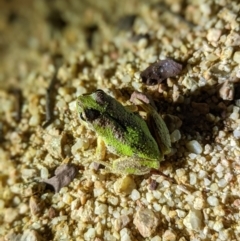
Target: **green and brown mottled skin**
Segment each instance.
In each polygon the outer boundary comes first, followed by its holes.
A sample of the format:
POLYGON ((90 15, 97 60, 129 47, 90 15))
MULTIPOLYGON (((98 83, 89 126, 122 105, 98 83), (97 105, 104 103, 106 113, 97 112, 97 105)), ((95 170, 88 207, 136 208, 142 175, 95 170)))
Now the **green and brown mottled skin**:
POLYGON ((104 142, 110 152, 120 156, 120 158, 116 160, 111 164, 101 161, 99 162, 109 167, 114 172, 119 172, 125 174, 130 173, 140 175, 149 172, 151 168, 159 169, 159 163, 163 158, 163 153, 159 150, 158 145, 151 134, 145 121, 136 113, 131 112, 120 103, 110 96, 101 90, 98 90, 90 94, 79 96, 77 100, 77 110, 80 115, 80 118, 90 126, 104 142))

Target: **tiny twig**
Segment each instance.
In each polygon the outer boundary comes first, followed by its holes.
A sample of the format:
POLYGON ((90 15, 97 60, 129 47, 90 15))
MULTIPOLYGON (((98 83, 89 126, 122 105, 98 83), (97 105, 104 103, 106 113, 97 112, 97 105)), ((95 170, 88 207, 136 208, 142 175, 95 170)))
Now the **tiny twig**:
POLYGON ((22 93, 21 89, 17 88, 12 88, 11 90, 10 88, 10 93, 12 93, 15 97, 16 98, 15 105, 16 112, 15 119, 18 122, 20 122, 22 115, 22 104, 23 100, 22 93))
POLYGON ((0 141, 1 143, 4 139, 3 134, 3 125, 0 121, 0 141))
POLYGON ((56 56, 56 58, 54 62, 55 67, 55 71, 50 83, 46 91, 46 95, 45 93, 46 99, 46 107, 45 105, 46 113, 46 117, 45 121, 42 126, 45 128, 52 122, 54 118, 53 119, 54 103, 53 95, 55 91, 55 87, 57 80, 57 76, 58 70, 61 64, 61 60, 58 57, 60 56, 56 56))
POLYGON ((44 123, 43 124, 43 128, 47 127, 53 120, 53 111, 54 105, 52 96, 54 91, 54 88, 56 81, 57 78, 56 77, 57 71, 55 71, 54 76, 53 76, 49 85, 46 91, 46 95, 45 93, 46 99, 46 107, 45 105, 46 113, 46 119, 44 123))

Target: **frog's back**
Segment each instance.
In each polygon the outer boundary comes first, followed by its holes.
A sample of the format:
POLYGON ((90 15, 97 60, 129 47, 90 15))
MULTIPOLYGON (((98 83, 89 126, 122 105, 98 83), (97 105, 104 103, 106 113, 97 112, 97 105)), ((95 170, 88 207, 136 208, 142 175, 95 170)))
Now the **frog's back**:
POLYGON ((103 139, 109 150, 109 151, 121 156, 134 156, 154 160, 161 159, 161 154, 159 150, 158 146, 155 140, 152 136, 145 121, 136 113, 133 113, 129 111, 117 101, 114 101, 108 108, 106 112, 102 114, 101 119, 94 121, 99 122, 94 125, 96 131, 103 139))

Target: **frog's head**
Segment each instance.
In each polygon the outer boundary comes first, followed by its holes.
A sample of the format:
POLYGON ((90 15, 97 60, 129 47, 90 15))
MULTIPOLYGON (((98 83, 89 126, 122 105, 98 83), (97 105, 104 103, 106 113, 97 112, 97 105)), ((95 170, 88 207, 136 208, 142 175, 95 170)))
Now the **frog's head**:
POLYGON ((91 122, 97 118, 106 111, 109 101, 108 102, 109 97, 104 91, 100 90, 96 90, 96 91, 90 94, 85 94, 78 97, 77 102, 77 110, 80 116, 80 120, 81 119, 86 122, 91 122))

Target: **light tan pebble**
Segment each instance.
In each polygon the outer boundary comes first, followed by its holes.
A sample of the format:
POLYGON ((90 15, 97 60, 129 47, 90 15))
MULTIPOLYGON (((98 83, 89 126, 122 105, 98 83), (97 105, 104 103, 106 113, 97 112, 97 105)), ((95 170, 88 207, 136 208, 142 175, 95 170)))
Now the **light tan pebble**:
POLYGON ((118 179, 114 184, 114 188, 115 192, 127 195, 128 194, 130 194, 133 190, 134 188, 135 190, 136 185, 133 179, 129 176, 125 176, 123 177, 118 179))
POLYGON ((95 228, 90 228, 87 230, 88 231, 84 233, 84 240, 89 241, 90 241, 94 239, 96 235, 95 228))
POLYGON ((228 117, 233 120, 238 120, 239 118, 239 113, 234 112, 228 117))
POLYGON ((119 217, 120 218, 115 219, 114 226, 114 228, 118 231, 122 229, 126 226, 127 226, 127 225, 130 221, 130 219, 128 215, 123 215, 119 217))
POLYGON ((107 230, 104 231, 103 240, 106 241, 115 241, 120 240, 120 236, 119 235, 116 239, 115 235, 116 237, 116 232, 113 232, 113 233, 107 230))
POLYGON ((172 219, 175 218, 177 216, 177 212, 174 210, 170 210, 168 214, 170 216, 168 217, 172 219))
POLYGON ((240 139, 240 129, 235 129, 233 132, 233 136, 237 139, 240 139))
POLYGON ((204 178, 204 186, 208 186, 212 183, 211 182, 208 178, 204 178))
POLYGON ((187 76, 183 79, 182 84, 183 85, 188 89, 192 91, 196 90, 197 88, 197 82, 192 78, 188 76, 187 76))
POLYGON ((220 232, 218 234, 218 238, 222 241, 226 240, 230 240, 231 239, 230 236, 229 232, 230 234, 230 229, 225 229, 227 230, 220 230, 220 232))
POLYGON ((94 213, 97 215, 103 215, 107 214, 108 208, 109 207, 105 204, 102 204, 97 202, 95 205, 94 213))
POLYGON ((164 190, 164 195, 166 199, 171 200, 173 195, 173 194, 170 190, 166 190, 165 192, 164 190))
MULTIPOLYGON (((154 200, 154 196, 153 193, 149 192, 147 192, 146 195, 146 199, 149 203, 153 201, 154 200)), ((154 191, 153 190, 153 192, 154 192, 154 191)))
POLYGON ((171 138, 171 142, 174 143, 180 140, 181 138, 181 133, 178 129, 176 130, 175 130, 171 133, 170 138, 171 138))
POLYGON ((240 209, 240 199, 235 199, 233 203, 234 206, 240 209))
POLYGON ((6 237, 0 237, 0 241, 20 241, 22 236, 22 234, 18 234, 16 233, 12 230, 9 230, 11 231, 4 236, 6 237))
POLYGON ((132 241, 131 234, 130 230, 126 228, 124 228, 120 231, 120 235, 121 239, 119 240, 124 241, 132 241))
POLYGON ((7 223, 11 223, 17 218, 18 214, 18 210, 14 208, 6 208, 4 211, 4 222, 7 223))
POLYGON ((228 47, 224 48, 221 54, 221 58, 222 60, 229 59, 231 58, 233 53, 234 49, 233 47, 228 47))
POLYGON ((189 141, 186 145, 187 149, 191 152, 197 154, 201 154, 203 150, 203 149, 199 142, 195 140, 191 140, 193 141, 189 141))
POLYGON ((36 114, 32 116, 31 117, 29 121, 29 125, 32 126, 38 126, 40 123, 40 119, 41 119, 39 114, 36 114))
POLYGON ((225 170, 225 167, 219 163, 218 163, 216 167, 214 169, 217 173, 222 172, 225 170))
POLYGON ((152 238, 151 239, 150 241, 162 241, 162 238, 159 236, 157 235, 152 238))
POLYGON ((29 206, 27 204, 23 203, 22 202, 19 206, 19 212, 20 214, 24 214, 28 212, 29 210, 29 206))
POLYGON ((233 100, 234 96, 234 87, 233 83, 232 83, 227 80, 228 81, 225 81, 219 90, 219 96, 224 100, 233 100))
POLYGON ((184 218, 186 216, 186 212, 182 210, 178 209, 175 211, 177 212, 177 216, 180 218, 184 218))
POLYGON ((69 104, 68 102, 68 106, 70 110, 70 111, 75 113, 76 111, 76 100, 71 101, 69 104))
POLYGON ((190 172, 189 175, 189 179, 190 185, 195 185, 197 182, 197 174, 193 172, 190 172))
POLYGON ((237 63, 240 64, 240 51, 236 51, 233 56, 233 60, 237 63))
POLYGON ((138 200, 140 197, 140 193, 135 189, 131 192, 130 197, 133 201, 134 201, 138 200))
POLYGON ((239 46, 240 44, 240 34, 233 31, 227 36, 227 38, 226 43, 225 41, 226 46, 239 46))
POLYGON ((131 77, 128 75, 124 75, 121 79, 123 83, 129 83, 131 81, 131 77))
POLYGON ((41 237, 36 230, 30 230, 28 229, 24 231, 22 236, 20 240, 21 241, 44 241, 44 238, 41 237))
POLYGON ((226 7, 225 7, 218 13, 218 17, 221 19, 223 19, 227 22, 231 23, 232 26, 230 27, 234 28, 236 21, 237 17, 236 13, 235 13, 231 10, 226 7))
POLYGON ((218 41, 222 33, 223 32, 219 29, 211 28, 213 29, 209 29, 208 32, 207 36, 207 40, 211 42, 213 41, 214 42, 218 41))
POLYGON ((210 188, 211 192, 215 192, 218 191, 219 187, 218 187, 217 183, 211 183, 210 188))
POLYGON ((85 139, 78 138, 76 142, 71 148, 71 152, 74 156, 78 154, 77 153, 80 151, 78 150, 86 150, 89 146, 89 141, 85 139))
POLYGON ((216 55, 212 53, 211 53, 207 55, 206 58, 207 61, 212 62, 216 61, 219 57, 216 55))
POLYGON ((62 200, 63 202, 70 205, 72 203, 73 197, 68 193, 64 193, 62 200))
POLYGON ((101 222, 98 222, 95 226, 95 230, 97 235, 99 236, 103 236, 102 235, 104 231, 103 226, 101 222))
POLYGON ((81 220, 81 221, 85 223, 86 222, 91 222, 95 216, 94 217, 93 209, 94 211, 94 206, 95 206, 92 201, 88 200, 85 205, 80 207, 77 211, 79 211, 76 214, 76 218, 81 220))
POLYGON ((213 207, 212 209, 215 216, 224 217, 226 214, 226 212, 224 208, 226 208, 224 206, 220 205, 213 207))
POLYGON ((44 141, 44 146, 45 148, 53 157, 58 158, 62 158, 64 154, 63 151, 63 146, 66 141, 66 132, 64 132, 60 133, 59 130, 53 129, 48 132, 49 133, 44 133, 43 137, 44 141))
POLYGON ((159 224, 159 220, 156 216, 152 210, 144 208, 140 208, 137 212, 134 218, 133 222, 136 227, 142 236, 145 238, 145 237, 149 237, 154 234, 159 224))
POLYGON ((222 221, 219 220, 215 222, 213 226, 213 229, 218 232, 224 228, 222 221))
POLYGON ((201 179, 202 179, 207 176, 207 172, 204 170, 200 170, 198 174, 198 178, 201 179))
POLYGON ((155 202, 154 201, 153 206, 154 210, 158 212, 161 211, 162 207, 162 206, 155 202))
POLYGON ((107 199, 108 203, 109 203, 114 206, 117 206, 119 203, 119 198, 111 195, 110 196, 109 195, 107 199))
POLYGON ((191 153, 188 155, 191 160, 195 160, 197 158, 197 154, 193 153, 191 153))
POLYGON ((185 176, 186 174, 186 170, 184 168, 180 168, 176 170, 176 175, 179 177, 185 176))
POLYGON ((211 206, 217 206, 219 203, 219 201, 217 197, 213 196, 209 196, 207 199, 208 204, 211 206))
POLYGON ((187 241, 185 237, 181 237, 178 241, 187 241))
POLYGON ((205 205, 205 201, 204 201, 203 197, 196 197, 193 204, 194 209, 198 210, 202 210, 203 209, 205 205))
POLYGON ((93 193, 95 198, 100 196, 104 194, 106 190, 102 187, 96 187, 98 188, 94 188, 93 193))
POLYGON ((61 111, 65 109, 66 111, 67 107, 67 104, 64 99, 59 99, 56 104, 56 107, 59 109, 61 109, 61 111))
POLYGON ((163 235, 162 240, 163 241, 173 241, 177 240, 177 235, 171 230, 166 230, 163 235))
POLYGON ((47 168, 45 167, 41 167, 40 175, 42 179, 48 179, 49 173, 47 168))
POLYGON ((199 210, 198 210, 193 209, 189 211, 188 215, 184 218, 183 223, 189 230, 193 230, 197 231, 202 230, 203 226, 203 216, 201 211, 199 210))

